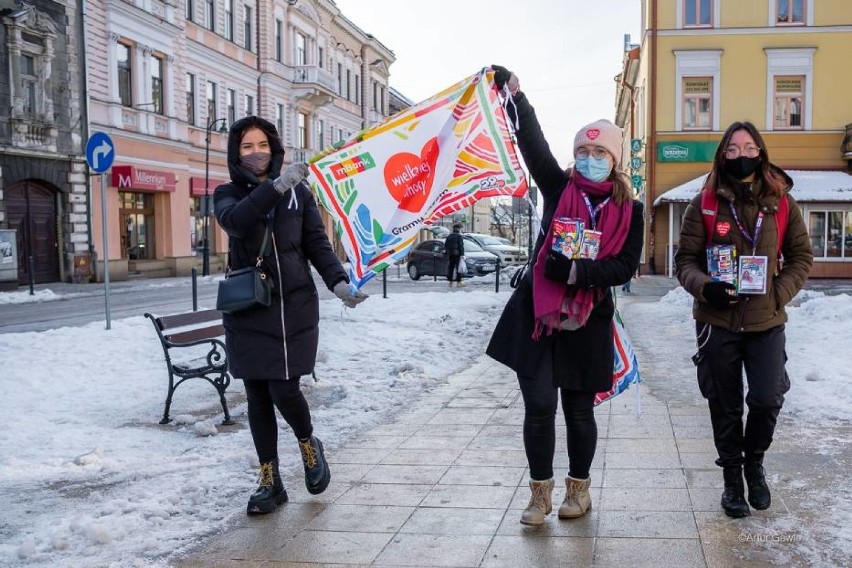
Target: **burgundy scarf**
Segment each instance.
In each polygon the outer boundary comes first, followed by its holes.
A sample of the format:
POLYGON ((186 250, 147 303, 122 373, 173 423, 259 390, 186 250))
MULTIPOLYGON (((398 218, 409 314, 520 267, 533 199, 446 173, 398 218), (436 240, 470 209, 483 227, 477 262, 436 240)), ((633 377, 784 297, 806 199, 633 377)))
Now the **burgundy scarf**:
MULTIPOLYGON (((600 300, 605 292, 604 288, 586 289, 547 279, 544 275, 545 260, 552 246, 552 219, 544 243, 539 252, 533 268, 533 289, 534 311, 536 322, 533 338, 537 340, 543 331, 549 334, 559 329, 562 322, 568 319, 567 328, 574 329, 585 325, 596 302, 600 300)), ((593 201, 599 201, 612 195, 613 181, 593 182, 583 177, 575 170, 560 197, 553 218, 562 217, 583 219, 586 229, 591 228, 590 213, 582 196, 581 190, 593 201)), ((600 212, 596 229, 602 233, 597 260, 609 258, 618 254, 626 240, 632 218, 632 202, 628 199, 620 206, 610 199, 600 212)))

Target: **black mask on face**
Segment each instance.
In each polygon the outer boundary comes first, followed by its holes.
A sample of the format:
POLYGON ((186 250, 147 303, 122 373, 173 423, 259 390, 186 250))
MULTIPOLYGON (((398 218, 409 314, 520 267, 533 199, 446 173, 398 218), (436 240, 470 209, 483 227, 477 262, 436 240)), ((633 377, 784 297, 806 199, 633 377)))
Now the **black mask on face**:
POLYGON ((761 162, 761 157, 756 157, 752 158, 741 156, 741 157, 726 160, 725 165, 725 169, 730 176, 737 180, 741 180, 747 178, 757 170, 761 162))

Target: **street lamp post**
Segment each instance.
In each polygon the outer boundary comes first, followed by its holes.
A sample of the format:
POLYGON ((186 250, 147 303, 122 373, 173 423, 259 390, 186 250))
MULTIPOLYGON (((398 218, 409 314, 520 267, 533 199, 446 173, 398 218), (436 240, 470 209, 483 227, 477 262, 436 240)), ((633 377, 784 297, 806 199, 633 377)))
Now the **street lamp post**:
POLYGON ((204 201, 202 209, 203 215, 203 236, 202 269, 202 276, 209 276, 210 272, 209 243, 209 163, 209 156, 211 136, 211 132, 217 123, 221 122, 223 126, 217 131, 220 133, 227 133, 226 118, 215 119, 215 118, 207 124, 206 131, 205 173, 205 180, 204 201))

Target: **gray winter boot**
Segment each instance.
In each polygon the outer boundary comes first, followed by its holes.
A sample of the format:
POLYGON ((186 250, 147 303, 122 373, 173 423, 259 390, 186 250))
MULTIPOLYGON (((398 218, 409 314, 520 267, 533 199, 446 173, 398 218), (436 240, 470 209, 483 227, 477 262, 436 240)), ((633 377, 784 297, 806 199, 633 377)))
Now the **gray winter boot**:
POLYGON ((587 514, 592 507, 589 489, 592 478, 578 479, 568 476, 565 480, 566 484, 566 495, 558 511, 558 517, 561 519, 570 519, 582 517, 587 514))
POLYGON ((552 493, 554 486, 554 481, 552 477, 551 479, 539 481, 530 480, 529 485, 532 493, 529 504, 522 514, 520 522, 526 525, 539 526, 544 524, 546 516, 552 512, 552 493))

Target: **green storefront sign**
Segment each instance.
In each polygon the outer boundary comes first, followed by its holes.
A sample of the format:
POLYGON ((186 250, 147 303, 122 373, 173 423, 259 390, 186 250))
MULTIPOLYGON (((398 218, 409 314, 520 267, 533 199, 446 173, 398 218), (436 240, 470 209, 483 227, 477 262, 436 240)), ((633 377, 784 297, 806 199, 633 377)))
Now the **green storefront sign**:
POLYGON ((713 141, 668 141, 657 143, 657 162, 712 162, 718 143, 713 141))

